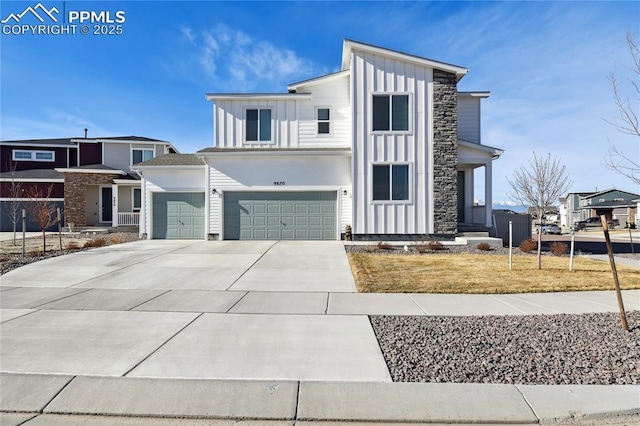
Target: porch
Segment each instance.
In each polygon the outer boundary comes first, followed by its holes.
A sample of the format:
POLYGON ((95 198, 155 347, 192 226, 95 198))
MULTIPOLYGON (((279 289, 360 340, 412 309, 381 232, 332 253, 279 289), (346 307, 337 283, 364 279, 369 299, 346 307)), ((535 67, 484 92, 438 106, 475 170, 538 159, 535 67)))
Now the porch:
POLYGON ((111 191, 113 200, 112 204, 111 223, 112 228, 131 227, 139 227, 140 221, 141 191, 140 182, 128 180, 124 182, 121 180, 117 180, 118 182, 112 186, 111 191))

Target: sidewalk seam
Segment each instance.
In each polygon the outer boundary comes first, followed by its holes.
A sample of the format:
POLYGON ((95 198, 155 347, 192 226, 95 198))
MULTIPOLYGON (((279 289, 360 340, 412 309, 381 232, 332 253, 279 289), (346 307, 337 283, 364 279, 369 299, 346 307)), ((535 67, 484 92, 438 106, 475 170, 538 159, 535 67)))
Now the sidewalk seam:
POLYGON ((172 291, 171 288, 160 294, 151 298, 132 307, 127 310, 128 311, 132 311, 136 308, 160 297, 172 291))
POLYGON ((537 422, 540 423, 542 421, 540 417, 531 404, 526 397, 522 391, 518 386, 519 385, 513 385, 522 397, 525 402, 532 412, 535 417, 537 418, 537 422))
MULTIPOLYGON (((62 297, 58 299, 47 301, 47 302, 36 305, 27 309, 35 309, 51 303, 57 302, 68 298, 71 297, 85 293, 94 289, 88 287, 85 291, 81 291, 67 296, 62 297)), ((71 287, 67 287, 65 288, 69 288, 71 287)), ((22 287, 25 288, 27 287, 22 287)))
POLYGON ((296 422, 298 421, 299 401, 300 401, 301 382, 299 379, 297 382, 297 390, 296 395, 295 408, 293 417, 293 421, 296 422))
MULTIPOLYGON (((234 303, 225 313, 232 313, 231 310, 243 300, 249 293, 249 291, 245 291, 243 296, 234 303)), ((228 289, 224 291, 229 291, 228 289)))
POLYGON ((429 315, 416 301, 412 296, 412 294, 406 293, 410 300, 417 306, 419 310, 423 312, 425 316, 429 316, 429 315))
POLYGON ((185 326, 181 328, 164 342, 155 349, 123 374, 122 373, 122 377, 127 377, 127 375, 157 352, 163 347, 167 344, 180 333, 193 323, 205 313, 199 313, 194 319, 188 322, 185 326))
POLYGON ((60 394, 77 376, 74 375, 57 393, 47 402, 39 412, 39 414, 43 414, 45 410, 53 401, 53 400, 57 398, 60 394))
POLYGON ((225 291, 229 291, 233 285, 235 285, 249 270, 267 254, 279 241, 275 241, 270 247, 259 256, 259 258, 254 261, 250 266, 246 268, 244 272, 237 277, 225 290, 225 291))

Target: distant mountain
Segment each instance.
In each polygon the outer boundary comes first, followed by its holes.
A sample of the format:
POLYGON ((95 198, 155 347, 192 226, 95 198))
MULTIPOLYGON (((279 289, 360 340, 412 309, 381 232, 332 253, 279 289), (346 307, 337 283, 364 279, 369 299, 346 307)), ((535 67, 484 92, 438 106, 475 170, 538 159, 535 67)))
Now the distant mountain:
POLYGON ((500 201, 492 204, 493 210, 498 209, 511 210, 517 213, 525 213, 529 210, 527 206, 520 205, 514 202, 506 201, 500 201))

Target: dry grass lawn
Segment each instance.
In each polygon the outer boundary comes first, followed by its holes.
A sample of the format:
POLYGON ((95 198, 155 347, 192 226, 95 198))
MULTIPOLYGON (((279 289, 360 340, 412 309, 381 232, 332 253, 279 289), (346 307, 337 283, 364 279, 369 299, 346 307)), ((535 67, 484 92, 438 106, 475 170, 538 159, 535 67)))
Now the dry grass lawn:
MULTIPOLYGON (((508 293, 573 291, 592 290, 613 290, 613 279, 608 263, 582 258, 574 258, 574 272, 568 271, 569 257, 543 257, 543 270, 537 270, 536 256, 513 256, 513 270, 509 271, 507 255, 448 254, 410 255, 395 255, 356 253, 349 253, 348 256, 357 286, 358 292, 395 293, 508 293)), ((622 289, 640 289, 640 270, 633 268, 617 265, 622 289)))

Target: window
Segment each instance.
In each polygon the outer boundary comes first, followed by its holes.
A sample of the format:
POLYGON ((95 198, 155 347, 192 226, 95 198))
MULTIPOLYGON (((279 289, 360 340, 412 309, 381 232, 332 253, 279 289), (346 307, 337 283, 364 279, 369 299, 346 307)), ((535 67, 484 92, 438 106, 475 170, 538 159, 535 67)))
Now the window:
POLYGON ((55 152, 53 151, 22 150, 12 150, 12 157, 13 161, 28 161, 51 162, 55 162, 55 152))
POLYGON ((372 110, 373 110, 372 123, 372 131, 409 131, 409 94, 397 95, 383 94, 385 95, 373 95, 372 110))
POLYGON ((326 134, 330 134, 330 108, 317 108, 317 134, 320 135, 326 134))
POLYGON ((246 109, 246 131, 245 133, 247 142, 271 142, 271 109, 246 109))
POLYGON ((409 201, 409 164, 383 164, 381 165, 375 164, 372 169, 373 181, 373 200, 376 201, 390 200, 395 201, 409 201))
POLYGON ((140 211, 141 207, 141 188, 133 188, 132 195, 133 199, 132 201, 133 211, 140 211))
POLYGON ((132 152, 132 164, 136 164, 141 162, 150 160, 154 158, 154 150, 152 149, 133 149, 132 152))

